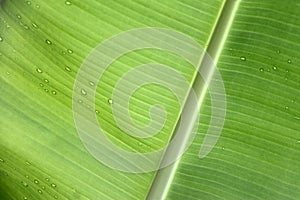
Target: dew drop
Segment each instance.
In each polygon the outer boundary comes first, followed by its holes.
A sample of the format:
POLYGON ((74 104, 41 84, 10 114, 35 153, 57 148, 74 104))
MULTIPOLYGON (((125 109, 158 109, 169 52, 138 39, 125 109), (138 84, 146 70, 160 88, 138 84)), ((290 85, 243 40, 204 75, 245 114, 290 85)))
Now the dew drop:
POLYGON ((225 147, 222 147, 222 150, 225 150, 225 147))
POLYGON ((50 181, 50 179, 49 178, 45 178, 46 181, 50 181))
POLYGON ((276 51, 278 55, 279 54, 282 52, 279 50, 276 51))
POLYGON ((138 146, 142 146, 143 145, 142 142, 138 142, 138 146))
POLYGON ((113 103, 113 100, 112 99, 108 99, 108 103, 111 104, 113 103))
POLYGON ((291 102, 294 103, 296 102, 295 98, 293 98, 291 102))
POLYGON ((58 196, 56 195, 53 196, 55 197, 53 198, 58 199, 58 196))
POLYGON ((44 192, 40 189, 38 189, 38 192, 41 194, 44 192))
POLYGON ((67 0, 66 2, 65 0, 65 4, 69 6, 72 5, 72 2, 67 0))
POLYGON ((0 35, 0 42, 4 41, 3 40, 3 39, 0 35))
POLYGON ((284 109, 286 110, 289 110, 289 107, 287 106, 286 105, 284 109))
POLYGON ((94 82, 90 81, 89 84, 90 86, 94 86, 96 84, 94 82))
POLYGON ((288 58, 287 63, 291 64, 291 59, 289 59, 288 58))
POLYGON ((83 95, 87 95, 87 94, 86 90, 82 89, 81 90, 81 94, 83 95))
POLYGON ((259 70, 260 72, 264 72, 264 68, 260 68, 259 70))
POLYGON ((52 183, 51 186, 52 188, 56 188, 56 184, 52 183))
POLYGON ((100 113, 99 110, 95 110, 95 113, 98 114, 100 113))
POLYGON ((51 45, 53 43, 49 40, 47 39, 45 40, 46 44, 51 45))
POLYGON ((25 200, 28 200, 28 198, 26 197, 22 198, 25 200))
POLYGON ((26 165, 31 165, 31 163, 27 161, 26 162, 25 161, 26 165))
POLYGON ((42 189, 45 190, 46 189, 45 186, 42 186, 42 189))
POLYGON ((246 57, 242 56, 240 58, 241 61, 246 61, 246 57))
POLYGON ((39 182, 36 178, 34 181, 35 184, 39 184, 39 182))
POLYGON ((21 15, 17 15, 17 18, 20 19, 22 18, 21 15))
POLYGON ((299 120, 300 120, 300 117, 296 116, 295 115, 294 119, 299 120))
POLYGON ((279 68, 275 65, 273 65, 272 69, 275 71, 279 68))
POLYGON ((23 181, 21 181, 21 183, 24 187, 28 187, 28 183, 27 183, 23 181))
POLYGON ((38 68, 35 70, 39 73, 43 73, 42 69, 38 68))
POLYGON ((40 7, 40 5, 37 4, 36 7, 38 10, 40 7))
POLYGON ((47 79, 43 79, 45 83, 49 83, 49 80, 47 79))
POLYGON ((73 52, 73 50, 69 49, 66 51, 70 54, 74 53, 73 52))
POLYGON ((24 29, 28 30, 30 28, 26 25, 22 26, 24 27, 24 29))
POLYGON ((1 157, 0 160, 0 162, 4 163, 4 161, 1 157))
POLYGON ((31 1, 26 1, 27 6, 28 5, 31 5, 31 1))
POLYGON ((58 93, 54 90, 53 90, 50 92, 54 95, 56 95, 58 93))
POLYGON ((46 93, 47 92, 48 94, 49 90, 48 89, 44 89, 46 93))
POLYGON ((66 71, 71 72, 71 68, 67 66, 65 68, 66 71))
POLYGON ((35 28, 38 29, 39 28, 37 24, 33 22, 31 25, 35 28))
POLYGON ((29 176, 28 175, 24 176, 28 179, 29 179, 29 176))
POLYGON ((78 100, 78 101, 81 105, 83 102, 82 100, 78 100))

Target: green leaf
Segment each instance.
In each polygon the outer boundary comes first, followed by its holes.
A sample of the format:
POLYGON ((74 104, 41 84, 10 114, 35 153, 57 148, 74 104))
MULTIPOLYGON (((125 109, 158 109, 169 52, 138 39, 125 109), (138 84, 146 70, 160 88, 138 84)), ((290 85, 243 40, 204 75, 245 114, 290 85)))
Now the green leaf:
MULTIPOLYGON (((300 70, 299 65, 300 17, 299 10, 300 4, 295 1, 275 1, 244 0, 240 2, 216 0, 182 1, 75 1, 39 1, 3 0, 0 9, 1 118, 0 191, 1 199, 147 199, 153 192, 169 199, 300 199, 300 193, 300 106, 299 102, 300 70), (74 123, 72 107, 73 87, 81 65, 93 49, 108 38, 124 31, 143 27, 159 27, 171 29, 187 35, 206 48, 216 62, 224 81, 227 99, 227 114, 222 134, 213 150, 205 158, 199 159, 198 155, 209 125, 211 113, 210 94, 207 94, 201 106, 201 116, 200 127, 193 143, 180 160, 173 165, 174 173, 164 172, 164 169, 147 173, 127 173, 112 169, 95 159, 87 150, 81 142, 74 123), (166 174, 165 179, 160 179, 158 174, 166 174), (155 189, 157 185, 165 190, 161 191, 155 189)), ((130 136, 120 129, 114 120, 112 105, 115 101, 112 97, 112 93, 119 79, 130 70, 144 63, 159 63, 170 66, 192 84, 196 78, 194 68, 185 60, 172 53, 156 49, 146 49, 131 52, 121 57, 110 65, 97 85, 93 82, 87 83, 91 87, 97 88, 95 107, 95 113, 104 132, 113 143, 128 151, 145 153, 157 150, 167 145, 173 135, 181 113, 181 106, 172 92, 159 85, 146 85, 135 92, 130 101, 130 115, 132 120, 139 125, 146 125, 150 122, 149 109, 154 103, 163 105, 168 115, 163 128, 154 138, 141 139, 130 136)), ((81 100, 83 107, 88 105, 84 89, 81 100)))

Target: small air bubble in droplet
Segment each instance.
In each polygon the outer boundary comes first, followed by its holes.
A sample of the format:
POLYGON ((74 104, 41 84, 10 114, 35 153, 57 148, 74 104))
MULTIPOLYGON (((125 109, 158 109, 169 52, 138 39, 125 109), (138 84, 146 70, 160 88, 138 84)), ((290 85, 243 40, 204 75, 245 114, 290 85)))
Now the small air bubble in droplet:
POLYGON ((81 89, 81 94, 83 95, 87 95, 87 93, 85 89, 81 89))
POLYGON ((39 184, 39 182, 36 178, 34 181, 35 184, 39 184))
POLYGON ((264 72, 264 68, 260 68, 259 70, 260 72, 264 72))
POLYGON ((69 6, 72 5, 72 2, 67 0, 66 2, 65 0, 65 4, 69 6))
POLYGON ((108 103, 111 104, 113 103, 113 100, 112 99, 108 99, 108 103))
POLYGON ((71 68, 67 66, 65 68, 66 71, 71 72, 71 68))
POLYGON ((52 183, 51 186, 53 188, 57 187, 56 186, 56 184, 52 183))
POLYGON ((38 193, 42 194, 44 192, 40 189, 38 189, 38 193))
POLYGON ((21 183, 24 187, 28 187, 28 183, 27 183, 23 181, 21 181, 21 183))
POLYGON ((73 52, 73 50, 69 49, 66 51, 70 54, 74 53, 73 52))
POLYGON ((288 58, 287 63, 291 64, 291 59, 289 59, 288 58))
POLYGON ((46 44, 51 45, 53 43, 49 40, 47 39, 45 40, 46 44))
POLYGON ((242 56, 240 58, 241 61, 246 61, 246 57, 242 56))
POLYGON ((38 68, 35 70, 39 73, 43 73, 42 69, 38 68))

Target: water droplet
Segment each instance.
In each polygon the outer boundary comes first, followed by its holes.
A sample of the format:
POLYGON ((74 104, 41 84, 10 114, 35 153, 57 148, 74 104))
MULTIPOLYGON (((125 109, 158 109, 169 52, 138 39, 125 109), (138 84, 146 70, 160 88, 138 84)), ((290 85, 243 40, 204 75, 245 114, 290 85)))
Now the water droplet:
POLYGON ((291 59, 289 59, 288 58, 287 63, 291 64, 291 59))
POLYGON ((83 102, 82 100, 78 100, 78 101, 81 105, 83 102))
POLYGON ((50 92, 54 95, 56 95, 58 93, 54 90, 53 90, 50 92))
POLYGON ((70 54, 74 53, 73 52, 73 50, 69 49, 66 51, 70 54))
POLYGON ((17 15, 17 18, 20 19, 22 18, 21 15, 17 15))
POLYGON ((289 107, 287 106, 285 106, 285 110, 289 110, 289 107))
POLYGON ((45 90, 45 92, 49 92, 49 90, 47 88, 43 90, 45 90))
POLYGON ((300 140, 298 140, 297 143, 300 143, 300 140))
POLYGON ((81 94, 83 95, 87 95, 87 94, 86 90, 82 89, 81 90, 81 94))
POLYGON ((138 146, 142 146, 144 144, 142 142, 138 142, 138 146))
POLYGON ((42 189, 45 190, 46 189, 45 186, 42 186, 42 189))
POLYGON ((294 103, 296 102, 295 98, 293 98, 291 102, 294 103))
POLYGON ((38 189, 38 192, 41 194, 44 192, 40 189, 38 189))
POLYGON ((25 200, 28 200, 28 198, 26 197, 22 198, 25 200))
POLYGON ((53 196, 55 197, 53 198, 58 199, 58 196, 56 195, 53 196))
POLYGON ((25 161, 26 165, 31 165, 31 163, 27 161, 26 162, 25 161))
POLYGON ((94 86, 96 84, 94 82, 90 81, 89 84, 90 86, 94 86))
POLYGON ((46 44, 51 45, 53 43, 49 40, 47 39, 45 40, 46 44))
POLYGON ((222 147, 222 150, 225 150, 225 147, 222 147))
POLYGON ((26 1, 27 6, 28 5, 31 5, 31 2, 30 1, 26 1))
POLYGON ((296 116, 295 115, 294 119, 299 120, 300 120, 300 117, 296 116))
POLYGON ((46 181, 50 181, 50 179, 49 178, 45 178, 46 181))
POLYGON ((95 110, 95 113, 98 114, 100 113, 99 110, 95 110))
POLYGON ((34 181, 35 184, 39 184, 39 182, 36 178, 34 181))
POLYGON ((260 68, 259 70, 260 72, 264 72, 264 68, 260 68))
POLYGON ((42 73, 43 72, 42 69, 38 68, 35 70, 39 73, 42 73))
POLYGON ((242 56, 240 58, 241 61, 246 61, 246 57, 242 56))
POLYGON ((112 99, 108 99, 108 103, 111 104, 113 103, 113 100, 112 99))
POLYGON ((33 21, 32 26, 37 29, 40 27, 35 23, 33 21))
POLYGON ((56 186, 56 184, 52 183, 51 186, 53 188, 57 187, 56 186))
POLYGON ((0 158, 0 162, 4 163, 4 159, 0 158))
POLYGON ((3 40, 3 39, 0 35, 0 42, 4 41, 3 40))
POLYGON ((67 66, 65 68, 66 71, 71 72, 71 68, 67 66))
POLYGON ((37 4, 36 7, 38 10, 40 7, 40 5, 37 4))
POLYGON ((28 179, 29 179, 29 176, 28 175, 24 176, 28 179))
POLYGON ((276 51, 278 55, 279 54, 282 52, 279 50, 276 51))
POLYGON ((24 29, 28 30, 30 28, 26 25, 22 26, 24 27, 24 29))
POLYGON ((63 53, 61 54, 66 55, 66 52, 64 51, 61 52, 63 53))
POLYGON ((66 2, 65 0, 65 4, 69 6, 72 5, 72 2, 67 0, 66 2))
POLYGON ((49 83, 49 80, 47 79, 43 79, 45 83, 49 83))
POLYGON ((275 71, 279 68, 275 65, 273 65, 272 69, 275 71))
POLYGON ((24 187, 28 187, 28 183, 27 183, 23 181, 21 181, 21 183, 24 187))

